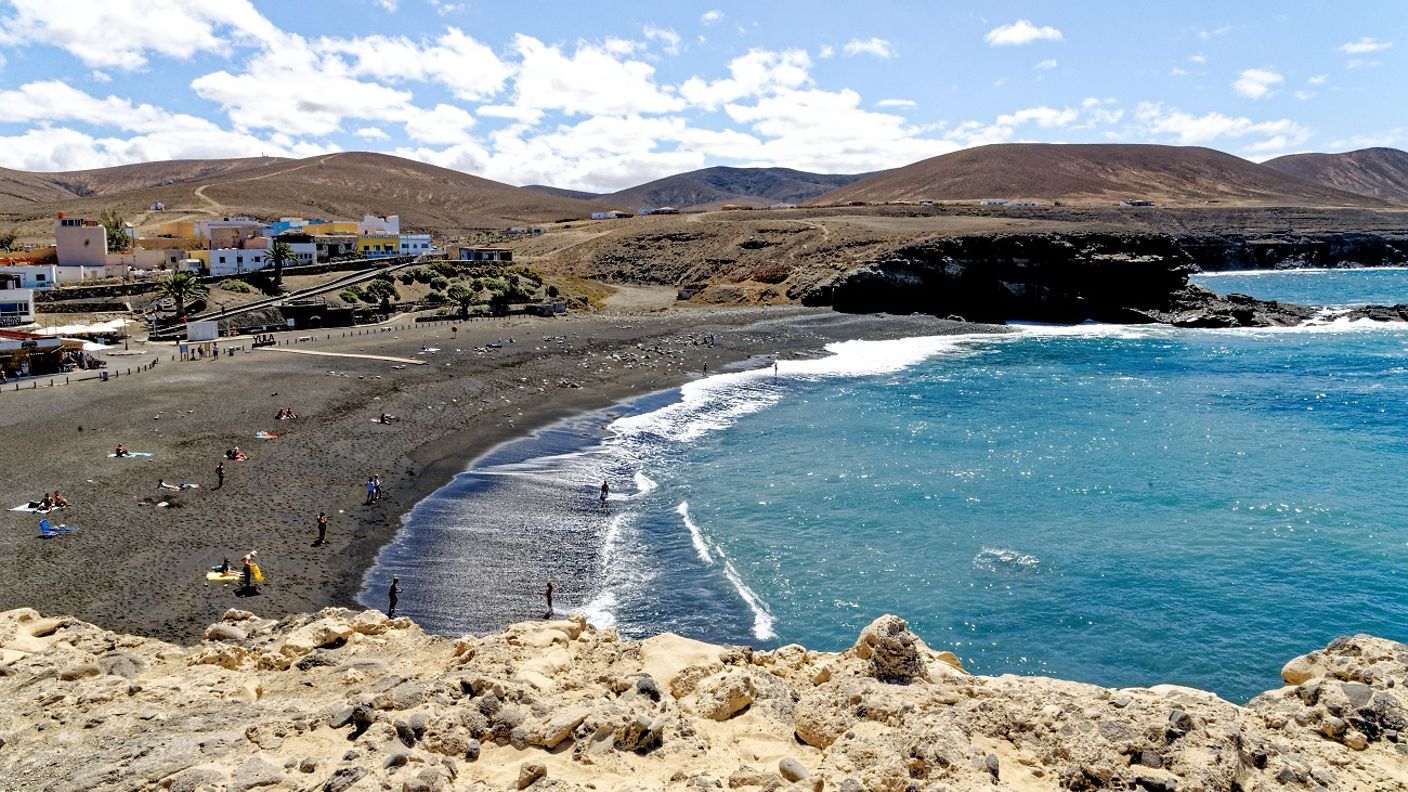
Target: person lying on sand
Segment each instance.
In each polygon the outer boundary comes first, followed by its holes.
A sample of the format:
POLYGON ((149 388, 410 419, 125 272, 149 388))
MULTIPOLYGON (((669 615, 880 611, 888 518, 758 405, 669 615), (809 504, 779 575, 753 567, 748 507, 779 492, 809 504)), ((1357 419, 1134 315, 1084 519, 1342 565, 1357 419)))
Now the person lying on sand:
POLYGON ((71 503, 60 493, 62 492, 56 490, 53 494, 51 508, 56 509, 61 509, 69 507, 71 503))
POLYGON ((166 483, 163 479, 159 479, 157 487, 159 489, 174 491, 180 491, 181 487, 171 484, 166 483))
POLYGON ((130 450, 123 444, 119 443, 115 448, 114 453, 114 457, 121 457, 130 456, 130 450))
POLYGON ((38 503, 37 510, 42 512, 46 512, 54 508, 54 503, 51 494, 46 493, 38 503))
POLYGON ((382 412, 378 419, 379 423, 384 424, 389 424, 396 420, 396 417, 385 412, 382 412))
POLYGON ((227 575, 231 573, 232 565, 228 557, 223 559, 223 560, 217 571, 223 575, 227 575))
POLYGON ((245 461, 248 457, 236 446, 226 451, 226 458, 233 461, 245 461))
POLYGON ((281 420, 296 419, 298 416, 288 406, 280 409, 276 416, 276 420, 281 420))

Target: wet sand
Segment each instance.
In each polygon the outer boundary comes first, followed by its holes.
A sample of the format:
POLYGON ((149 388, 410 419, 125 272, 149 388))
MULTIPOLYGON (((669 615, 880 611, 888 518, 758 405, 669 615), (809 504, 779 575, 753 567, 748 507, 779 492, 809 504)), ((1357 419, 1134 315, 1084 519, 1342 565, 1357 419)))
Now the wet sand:
POLYGON ((232 606, 273 618, 330 605, 355 606, 364 572, 400 527, 400 516, 490 448, 569 415, 681 384, 703 372, 765 355, 796 357, 820 353, 825 343, 852 338, 888 338, 992 330, 926 317, 852 316, 800 308, 686 309, 631 316, 597 314, 554 319, 515 319, 400 329, 342 338, 339 332, 285 334, 315 337, 293 348, 337 356, 261 350, 192 363, 169 362, 170 346, 151 346, 151 353, 112 358, 111 366, 124 368, 162 356, 158 368, 131 377, 0 395, 0 487, 7 509, 59 488, 74 506, 48 518, 80 528, 77 533, 46 540, 38 538, 39 515, 0 511, 0 610, 24 606, 70 614, 112 629, 189 641, 232 606), (257 548, 267 580, 257 596, 239 596, 234 585, 207 584, 203 573, 226 557, 235 561, 257 548), (232 445, 250 455, 246 462, 226 462, 225 486, 216 489, 215 468, 232 445), (327 545, 315 547, 317 511, 332 515, 327 545), (366 506, 365 480, 379 474, 386 495, 366 506), (118 459, 107 457, 118 443, 154 456, 118 459), (157 489, 157 480, 200 485, 178 493, 157 489), (424 360, 420 366, 348 354, 424 360), (295 421, 273 419, 281 406, 299 413, 295 421), (383 410, 401 418, 389 426, 373 421, 383 410), (260 430, 281 435, 270 442, 254 438, 260 430))

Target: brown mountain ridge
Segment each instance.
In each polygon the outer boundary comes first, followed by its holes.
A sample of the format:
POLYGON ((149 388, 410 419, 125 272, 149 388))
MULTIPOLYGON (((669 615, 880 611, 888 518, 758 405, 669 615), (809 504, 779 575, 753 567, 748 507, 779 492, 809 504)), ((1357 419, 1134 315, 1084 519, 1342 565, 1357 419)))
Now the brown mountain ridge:
POLYGON ((1311 153, 1283 156, 1264 162, 1265 166, 1289 175, 1345 191, 1376 197, 1393 203, 1408 204, 1408 152, 1390 148, 1377 147, 1336 154, 1311 153))
POLYGON ((1376 207, 1392 202, 1323 185, 1208 148, 1137 144, 996 144, 957 151, 871 176, 818 197, 815 204, 931 200, 1030 199, 1085 204, 1111 204, 1127 198, 1152 200, 1161 205, 1376 207))

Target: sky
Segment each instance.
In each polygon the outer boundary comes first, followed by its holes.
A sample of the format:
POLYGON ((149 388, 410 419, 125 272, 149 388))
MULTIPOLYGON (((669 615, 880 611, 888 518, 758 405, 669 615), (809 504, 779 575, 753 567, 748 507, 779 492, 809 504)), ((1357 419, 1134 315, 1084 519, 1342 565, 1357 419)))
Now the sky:
POLYGON ((1258 161, 1282 154, 1408 145, 1408 98, 1401 80, 1408 64, 1408 4, 1399 0, 1254 2, 924 2, 920 0, 709 2, 484 2, 451 0, 0 0, 0 166, 33 171, 73 170, 167 159, 268 155, 295 157, 363 150, 395 154, 513 184, 542 184, 604 192, 711 165, 772 166, 850 174, 893 167, 972 146, 1009 142, 1125 142, 1208 146, 1258 161))

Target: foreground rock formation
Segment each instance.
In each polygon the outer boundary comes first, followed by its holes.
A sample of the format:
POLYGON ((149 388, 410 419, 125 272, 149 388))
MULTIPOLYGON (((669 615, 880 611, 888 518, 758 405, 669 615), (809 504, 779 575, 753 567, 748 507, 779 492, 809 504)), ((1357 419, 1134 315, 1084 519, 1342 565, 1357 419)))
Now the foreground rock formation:
POLYGON ((1201 691, 1175 687, 1116 690, 1044 678, 969 676, 952 654, 931 650, 897 616, 880 617, 843 653, 816 653, 794 645, 767 652, 710 645, 667 634, 636 642, 573 620, 519 624, 483 638, 429 637, 408 620, 335 609, 274 622, 232 610, 194 647, 181 647, 22 609, 0 613, 0 790, 399 790, 403 792, 492 789, 1023 790, 1400 790, 1408 787, 1408 646, 1368 636, 1345 638, 1285 666, 1286 686, 1240 707, 1201 691))

